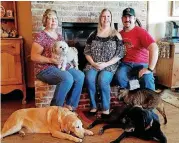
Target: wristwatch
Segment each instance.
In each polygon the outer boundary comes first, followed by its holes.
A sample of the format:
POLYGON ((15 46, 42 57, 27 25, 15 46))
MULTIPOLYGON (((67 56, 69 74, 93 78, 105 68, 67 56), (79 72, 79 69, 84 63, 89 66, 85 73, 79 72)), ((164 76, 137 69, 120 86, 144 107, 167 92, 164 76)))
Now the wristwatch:
POLYGON ((147 69, 151 72, 153 72, 153 70, 148 67, 147 69))

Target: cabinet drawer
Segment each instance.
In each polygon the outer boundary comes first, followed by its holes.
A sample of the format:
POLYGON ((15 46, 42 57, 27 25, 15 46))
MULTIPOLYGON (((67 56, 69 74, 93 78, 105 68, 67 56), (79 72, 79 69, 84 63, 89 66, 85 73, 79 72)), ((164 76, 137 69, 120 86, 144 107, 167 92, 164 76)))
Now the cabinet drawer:
POLYGON ((20 54, 20 49, 21 43, 19 41, 13 40, 9 41, 11 40, 6 41, 8 40, 4 41, 2 39, 1 48, 1 52, 6 52, 14 54, 20 54))

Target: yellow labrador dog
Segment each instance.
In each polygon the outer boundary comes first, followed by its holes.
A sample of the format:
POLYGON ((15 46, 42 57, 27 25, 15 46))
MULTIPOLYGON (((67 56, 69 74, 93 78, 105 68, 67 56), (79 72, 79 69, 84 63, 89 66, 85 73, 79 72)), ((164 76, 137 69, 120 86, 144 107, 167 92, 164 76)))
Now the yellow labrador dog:
POLYGON ((18 110, 11 114, 11 115, 7 120, 5 123, 1 133, 1 138, 12 134, 18 132, 22 134, 20 135, 25 135, 25 132, 30 133, 51 133, 53 137, 56 137, 62 139, 67 139, 76 142, 82 142, 82 138, 86 135, 93 135, 93 131, 87 130, 82 127, 82 123, 80 119, 77 117, 76 113, 70 111, 69 109, 61 107, 53 106, 49 106, 51 107, 41 108, 34 108, 22 109, 18 110))

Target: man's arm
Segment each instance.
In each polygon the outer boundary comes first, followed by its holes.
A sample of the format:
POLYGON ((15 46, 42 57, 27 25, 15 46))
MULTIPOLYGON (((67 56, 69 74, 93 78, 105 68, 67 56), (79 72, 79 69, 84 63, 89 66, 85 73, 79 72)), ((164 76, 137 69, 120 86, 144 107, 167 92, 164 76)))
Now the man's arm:
POLYGON ((143 68, 143 69, 139 71, 139 78, 143 76, 143 74, 147 74, 153 71, 156 65, 158 58, 158 47, 156 43, 151 43, 148 48, 149 52, 149 63, 148 68, 143 68))
POLYGON ((155 67, 158 59, 158 47, 156 43, 151 43, 153 44, 150 44, 148 48, 149 50, 149 66, 148 67, 152 70, 154 70, 155 67))

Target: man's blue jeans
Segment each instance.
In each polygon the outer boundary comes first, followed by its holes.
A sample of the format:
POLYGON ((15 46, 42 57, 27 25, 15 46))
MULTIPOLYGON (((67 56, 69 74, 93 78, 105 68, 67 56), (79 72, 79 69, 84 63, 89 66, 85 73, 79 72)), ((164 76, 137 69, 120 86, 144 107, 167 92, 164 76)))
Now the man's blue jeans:
POLYGON ((38 79, 51 85, 56 85, 56 87, 53 99, 52 99, 51 103, 52 107, 53 105, 58 106, 63 106, 64 104, 64 102, 68 92, 70 93, 69 97, 66 100, 66 104, 71 106, 73 109, 77 108, 79 102, 83 84, 84 82, 84 74, 82 71, 72 68, 66 71, 62 71, 59 69, 55 67, 51 67, 42 71, 36 76, 38 79))
POLYGON ((129 80, 136 79, 138 79, 140 84, 140 87, 143 88, 148 88, 152 90, 155 90, 155 86, 153 73, 152 72, 148 74, 144 74, 139 80, 138 75, 139 71, 143 68, 147 68, 148 66, 148 64, 143 63, 121 62, 119 66, 117 72, 116 70, 115 79, 117 80, 117 84, 122 88, 127 88, 127 89, 131 88, 129 86, 129 80))
POLYGON ((91 70, 85 71, 85 82, 87 86, 91 101, 91 109, 97 109, 96 98, 95 98, 98 86, 99 90, 101 96, 102 102, 102 107, 103 111, 110 109, 110 84, 112 80, 114 74, 108 71, 98 71, 94 69, 89 69, 91 70))

